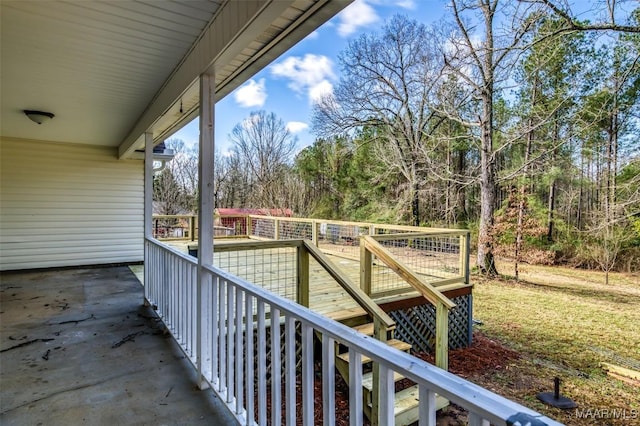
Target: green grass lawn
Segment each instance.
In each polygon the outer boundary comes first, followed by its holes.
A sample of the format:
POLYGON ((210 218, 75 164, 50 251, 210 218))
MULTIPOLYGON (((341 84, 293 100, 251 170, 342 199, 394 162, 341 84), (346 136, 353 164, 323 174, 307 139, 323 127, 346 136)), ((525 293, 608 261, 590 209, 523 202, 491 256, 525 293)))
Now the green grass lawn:
MULTIPOLYGON (((640 275, 622 274, 610 274, 610 285, 604 286, 604 275, 598 272, 578 270, 567 268, 521 265, 520 282, 509 279, 488 280, 476 275, 472 278, 474 283, 474 318, 484 323, 477 328, 491 338, 520 353, 521 357, 502 370, 475 375, 472 380, 564 423, 577 425, 590 424, 640 424, 640 383, 634 385, 608 376, 599 365, 602 361, 640 371, 640 275), (577 418, 576 410, 563 411, 541 404, 535 397, 538 392, 553 390, 553 379, 557 375, 562 381, 561 393, 577 402, 580 409, 591 410, 591 417, 587 419, 577 418), (600 410, 619 410, 616 416, 600 410), (623 412, 627 419, 612 417, 620 417, 623 412)), ((505 274, 513 274, 513 265, 501 262, 498 269, 505 274)))

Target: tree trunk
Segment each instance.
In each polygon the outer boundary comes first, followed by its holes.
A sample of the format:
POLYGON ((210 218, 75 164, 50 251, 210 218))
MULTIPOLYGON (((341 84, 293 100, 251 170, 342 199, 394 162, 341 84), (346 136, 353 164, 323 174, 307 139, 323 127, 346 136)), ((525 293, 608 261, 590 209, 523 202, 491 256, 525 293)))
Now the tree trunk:
POLYGON ((582 223, 582 212, 584 201, 583 203, 584 192, 583 194, 584 171, 584 153, 581 152, 580 160, 581 164, 580 169, 579 197, 578 199, 577 214, 577 224, 576 226, 578 230, 583 230, 582 223))
MULTIPOLYGON (((450 179, 447 179, 445 183, 446 187, 445 192, 445 205, 444 214, 445 220, 448 226, 457 221, 457 215, 455 209, 456 208, 452 199, 454 197, 453 190, 454 185, 450 179)), ((447 165, 447 170, 452 170, 452 159, 451 144, 449 140, 447 143, 446 161, 447 165)))
POLYGON ((518 213, 516 232, 515 257, 514 268, 514 272, 516 281, 520 280, 519 279, 519 266, 522 244, 522 232, 524 217, 525 207, 526 189, 526 185, 522 184, 520 188, 519 198, 518 213))
POLYGON ((420 226, 420 210, 418 185, 417 181, 412 184, 412 206, 413 226, 420 226))
POLYGON ((477 265, 482 272, 488 275, 497 275, 497 269, 495 263, 493 248, 494 239, 493 235, 496 188, 496 181, 495 158, 493 148, 493 100, 495 77, 495 70, 493 57, 494 53, 493 24, 493 15, 494 11, 489 3, 482 2, 481 6, 485 20, 485 49, 482 60, 483 83, 480 95, 482 103, 482 114, 480 118, 481 136, 481 170, 480 177, 481 207, 478 242, 477 265))
POLYGON ((556 183, 555 179, 552 179, 549 190, 548 209, 548 219, 547 242, 553 242, 553 234, 554 230, 553 217, 555 205, 555 195, 556 183))
POLYGON ((480 177, 481 207, 478 242, 477 265, 482 272, 489 275, 497 275, 497 270, 494 259, 493 246, 494 239, 493 237, 494 215, 496 188, 496 179, 492 143, 492 89, 483 94, 483 119, 481 123, 482 130, 481 153, 481 173, 480 177))
MULTIPOLYGON (((466 208, 466 191, 464 186, 460 184, 456 184, 454 187, 456 192, 456 196, 457 200, 455 209, 456 209, 455 219, 456 223, 461 223, 467 221, 468 215, 466 208)), ((461 149, 458 153, 457 170, 455 175, 462 177, 464 173, 465 167, 465 151, 461 149)))

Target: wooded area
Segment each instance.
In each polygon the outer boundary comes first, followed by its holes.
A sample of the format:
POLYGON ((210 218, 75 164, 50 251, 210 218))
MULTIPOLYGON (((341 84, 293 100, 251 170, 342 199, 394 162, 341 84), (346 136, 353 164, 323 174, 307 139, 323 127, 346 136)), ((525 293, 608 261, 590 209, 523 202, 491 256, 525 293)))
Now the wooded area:
MULTIPOLYGON (((579 20, 569 6, 548 0, 494 1, 449 0, 449 19, 428 26, 404 16, 395 16, 382 27, 352 40, 339 57, 341 78, 333 93, 315 106, 312 121, 317 140, 295 155, 296 140, 274 113, 257 112, 236 126, 229 137, 233 144, 232 156, 215 156, 216 207, 290 208, 299 216, 469 228, 473 230, 480 271, 495 275, 494 255, 516 259, 515 277, 519 262, 550 264, 565 263, 582 267, 637 271, 640 263, 640 9, 635 2, 595 2, 587 20, 579 20)), ((167 142, 180 153, 155 180, 156 198, 164 215, 196 211, 197 154, 176 140, 167 142)))

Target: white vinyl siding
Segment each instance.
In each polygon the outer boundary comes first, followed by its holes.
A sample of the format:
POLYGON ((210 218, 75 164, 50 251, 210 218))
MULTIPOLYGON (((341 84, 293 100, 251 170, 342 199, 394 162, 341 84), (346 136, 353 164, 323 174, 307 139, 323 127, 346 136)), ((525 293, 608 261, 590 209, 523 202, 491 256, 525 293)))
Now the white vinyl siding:
POLYGON ((64 144, 8 139, 2 139, 0 145, 0 270, 11 270, 142 261, 143 257, 143 161, 117 160, 117 149, 74 144, 64 144))

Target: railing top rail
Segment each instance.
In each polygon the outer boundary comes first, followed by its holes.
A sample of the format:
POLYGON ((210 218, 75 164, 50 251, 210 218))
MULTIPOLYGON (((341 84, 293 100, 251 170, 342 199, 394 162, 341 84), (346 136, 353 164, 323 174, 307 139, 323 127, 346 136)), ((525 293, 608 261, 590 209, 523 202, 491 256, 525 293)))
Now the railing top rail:
POLYGON ((452 309, 456 306, 451 300, 442 294, 439 290, 423 280, 402 262, 398 260, 373 238, 369 236, 361 237, 367 249, 373 253, 380 260, 397 273, 434 305, 441 303, 448 309, 452 309))
MULTIPOLYGON (((297 240, 293 239, 289 240, 265 240, 247 239, 240 241, 231 241, 219 242, 214 245, 214 252, 241 251, 260 249, 283 248, 298 247, 302 244, 302 240, 297 240)), ((234 238, 238 238, 238 236, 229 236, 228 239, 234 238)))
POLYGON ((363 291, 346 276, 341 271, 337 270, 324 253, 314 245, 302 239, 302 242, 311 255, 340 285, 363 309, 382 324, 388 329, 395 326, 395 321, 383 310, 363 291))
MULTIPOLYGON (((418 383, 424 385, 434 392, 498 425, 514 424, 516 420, 524 421, 523 416, 538 420, 549 426, 560 426, 561 424, 517 403, 503 397, 408 354, 400 351, 371 337, 362 334, 351 328, 323 316, 294 302, 283 298, 213 266, 205 266, 204 269, 241 289, 246 293, 278 308, 282 313, 296 318, 301 322, 355 349, 360 353, 418 383)), ((186 259, 194 264, 193 259, 186 259)))
MULTIPOLYGON (((347 221, 323 219, 304 218, 249 214, 248 213, 228 214, 213 213, 215 217, 224 218, 240 218, 263 219, 272 219, 282 221, 312 223, 323 223, 340 225, 345 226, 374 227, 378 229, 399 230, 405 230, 413 233, 417 232, 433 235, 440 233, 448 234, 461 235, 470 232, 467 230, 453 229, 445 228, 412 226, 408 225, 386 224, 367 222, 347 221)), ((158 219, 181 218, 186 218, 197 217, 197 215, 188 214, 168 215, 153 214, 153 218, 158 219)))
POLYGON ((467 235, 471 232, 467 230, 451 230, 447 231, 441 231, 429 232, 431 231, 415 232, 398 233, 388 234, 382 234, 371 235, 369 236, 378 241, 395 240, 399 239, 414 238, 424 237, 445 236, 454 236, 467 235))
POLYGON ((426 227, 406 225, 382 224, 370 224, 379 229, 400 230, 406 230, 412 232, 454 232, 459 230, 447 228, 433 227, 426 227))
POLYGON ((163 250, 167 251, 176 256, 184 260, 195 263, 193 257, 185 253, 184 253, 173 247, 163 243, 157 239, 150 237, 145 238, 146 241, 158 246, 163 250))
MULTIPOLYGON (((441 228, 421 227, 405 225, 384 224, 368 222, 347 221, 324 219, 318 219, 294 217, 269 216, 249 214, 247 216, 253 219, 276 219, 281 221, 300 222, 306 222, 311 223, 315 222, 340 225, 344 226, 373 227, 380 229, 407 230, 413 232, 428 232, 432 231, 439 232, 466 232, 466 230, 454 230, 446 228, 441 228)), ((231 215, 228 217, 236 217, 241 215, 231 215)), ((219 217, 225 217, 224 215, 219 217)))
MULTIPOLYGON (((229 214, 224 214, 214 213, 214 216, 217 217, 239 218, 245 218, 253 216, 255 216, 247 213, 229 214)), ((257 215, 257 217, 270 218, 274 216, 257 215)))
MULTIPOLYGON (((317 219, 305 218, 290 217, 282 216, 277 216, 261 215, 249 214, 248 217, 252 219, 276 219, 281 221, 285 221, 304 222, 313 223, 317 219)), ((220 217, 224 217, 226 216, 222 216, 220 217)))

